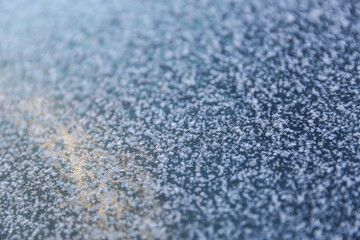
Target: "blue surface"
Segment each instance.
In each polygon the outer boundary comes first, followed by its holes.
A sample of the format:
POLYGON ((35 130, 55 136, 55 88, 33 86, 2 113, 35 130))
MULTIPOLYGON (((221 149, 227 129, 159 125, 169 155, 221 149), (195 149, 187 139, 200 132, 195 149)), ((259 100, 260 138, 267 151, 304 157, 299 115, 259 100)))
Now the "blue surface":
POLYGON ((293 1, 289 0, 275 1, 174 1, 99 1, 37 1, 16 0, 0 2, 0 239, 360 239, 360 13, 359 1, 293 1))

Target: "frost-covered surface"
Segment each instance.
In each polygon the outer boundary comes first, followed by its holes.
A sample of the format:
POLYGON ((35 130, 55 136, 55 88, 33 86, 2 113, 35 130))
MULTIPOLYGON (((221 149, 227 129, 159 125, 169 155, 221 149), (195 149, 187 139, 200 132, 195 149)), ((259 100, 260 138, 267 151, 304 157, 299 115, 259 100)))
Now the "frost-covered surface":
POLYGON ((38 1, 15 0, 0 2, 0 239, 245 239, 360 239, 360 1, 335 0, 329 1, 250 1, 136 0, 38 1))

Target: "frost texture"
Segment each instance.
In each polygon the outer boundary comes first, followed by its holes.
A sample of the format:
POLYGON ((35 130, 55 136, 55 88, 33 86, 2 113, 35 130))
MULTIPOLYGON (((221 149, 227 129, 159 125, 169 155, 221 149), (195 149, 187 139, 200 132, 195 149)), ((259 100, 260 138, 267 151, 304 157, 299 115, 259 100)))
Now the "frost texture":
POLYGON ((360 239, 360 5, 358 1, 291 1, 206 1, 175 0, 131 1, 40 1, 0 1, 0 239, 288 239, 360 239))

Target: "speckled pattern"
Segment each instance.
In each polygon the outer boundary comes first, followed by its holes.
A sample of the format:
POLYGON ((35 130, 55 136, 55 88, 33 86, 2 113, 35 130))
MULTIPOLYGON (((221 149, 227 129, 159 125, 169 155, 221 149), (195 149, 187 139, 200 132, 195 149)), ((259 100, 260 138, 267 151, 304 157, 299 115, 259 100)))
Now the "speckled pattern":
POLYGON ((90 0, 82 1, 11 0, 0 2, 0 239, 360 239, 360 2, 344 0, 315 1, 311 0, 196 1, 192 0, 90 0))

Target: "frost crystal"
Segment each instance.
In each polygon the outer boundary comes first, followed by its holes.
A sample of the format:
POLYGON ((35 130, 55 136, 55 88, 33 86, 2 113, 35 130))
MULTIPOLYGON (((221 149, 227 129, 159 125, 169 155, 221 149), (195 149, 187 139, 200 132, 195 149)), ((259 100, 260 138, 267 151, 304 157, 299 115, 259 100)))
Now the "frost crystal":
POLYGON ((0 2, 0 239, 360 239, 360 1, 270 0, 239 1, 229 0, 161 0, 143 1, 139 0, 37 1, 14 0, 0 2))

